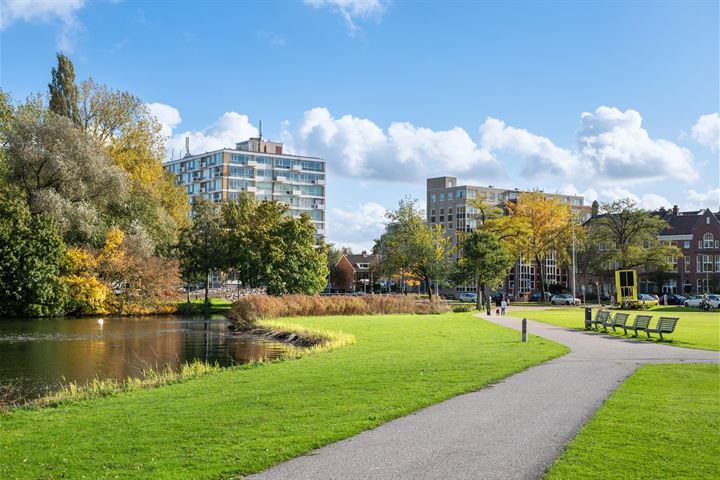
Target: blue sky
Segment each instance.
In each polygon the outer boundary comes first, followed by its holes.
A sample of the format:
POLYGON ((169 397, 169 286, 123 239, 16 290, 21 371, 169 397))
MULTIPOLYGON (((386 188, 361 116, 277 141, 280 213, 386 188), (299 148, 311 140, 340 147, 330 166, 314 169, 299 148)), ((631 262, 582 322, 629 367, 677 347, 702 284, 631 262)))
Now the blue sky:
POLYGON ((468 183, 580 193, 604 201, 632 194, 646 208, 677 204, 683 208, 720 207, 719 131, 720 77, 720 14, 718 2, 437 2, 326 0, 247 2, 216 1, 184 2, 2 0, 0 82, 17 99, 46 89, 56 50, 63 50, 74 60, 79 80, 90 76, 114 88, 132 91, 150 105, 166 126, 169 151, 179 151, 188 135, 194 152, 226 146, 254 133, 261 119, 265 137, 284 140, 292 151, 325 157, 328 162, 328 234, 331 241, 358 249, 370 246, 381 230, 384 210, 406 195, 424 200, 425 177, 451 174, 468 183))

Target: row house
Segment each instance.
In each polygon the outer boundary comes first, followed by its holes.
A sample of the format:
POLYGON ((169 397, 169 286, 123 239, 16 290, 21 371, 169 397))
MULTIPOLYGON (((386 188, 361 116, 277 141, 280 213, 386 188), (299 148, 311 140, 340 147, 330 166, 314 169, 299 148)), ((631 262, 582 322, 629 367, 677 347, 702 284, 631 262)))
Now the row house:
POLYGON ((334 267, 334 273, 331 285, 334 291, 347 293, 360 292, 368 292, 372 291, 374 283, 378 280, 376 273, 378 261, 378 256, 374 254, 368 254, 366 250, 359 254, 344 254, 334 267))

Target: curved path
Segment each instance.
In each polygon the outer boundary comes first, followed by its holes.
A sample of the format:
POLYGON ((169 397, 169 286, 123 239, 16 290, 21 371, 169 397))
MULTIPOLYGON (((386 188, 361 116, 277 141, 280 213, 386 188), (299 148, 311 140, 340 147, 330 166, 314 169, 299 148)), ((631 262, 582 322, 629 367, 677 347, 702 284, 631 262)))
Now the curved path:
MULTIPOLYGON (((568 329, 528 320, 528 332, 568 346, 571 353, 509 377, 503 381, 472 393, 459 396, 275 466, 264 472, 246 478, 255 480, 292 479, 538 479, 560 452, 615 389, 643 363, 720 363, 720 352, 681 348, 568 329)), ((510 328, 519 329, 521 320, 513 317, 489 317, 480 313, 479 317, 510 328)))

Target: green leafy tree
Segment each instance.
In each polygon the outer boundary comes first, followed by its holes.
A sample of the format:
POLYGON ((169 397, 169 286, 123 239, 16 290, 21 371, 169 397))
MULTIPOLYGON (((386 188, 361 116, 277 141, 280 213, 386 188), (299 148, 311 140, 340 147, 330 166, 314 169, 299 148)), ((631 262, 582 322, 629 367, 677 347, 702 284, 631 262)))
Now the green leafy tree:
POLYGON ((53 315, 62 313, 67 299, 65 285, 60 276, 65 253, 65 246, 56 231, 53 220, 45 215, 32 215, 23 198, 15 188, 0 186, 0 315, 5 316, 34 315, 53 315))
POLYGON ((443 229, 438 225, 433 227, 426 223, 424 212, 416 206, 418 202, 406 199, 400 201, 398 209, 387 213, 388 222, 385 232, 376 243, 374 251, 380 255, 379 270, 384 274, 391 277, 397 274, 404 275, 408 274, 423 280, 428 288, 428 296, 431 301, 433 296, 431 285, 433 281, 439 283, 445 280, 450 272, 452 260, 451 261, 452 246, 443 229))
POLYGON ((180 264, 180 273, 184 281, 189 284, 201 279, 204 284, 204 294, 205 304, 209 302, 208 294, 210 274, 214 271, 220 269, 224 266, 223 231, 220 226, 220 215, 217 207, 213 204, 196 197, 193 209, 193 219, 192 224, 181 231, 177 248, 180 264))
POLYGON ((269 294, 283 294, 287 293, 302 294, 316 294, 324 289, 328 275, 327 260, 327 246, 322 242, 317 242, 315 228, 308 215, 303 214, 300 218, 285 217, 279 223, 274 232, 280 248, 282 255, 272 267, 273 274, 265 285, 269 294))
POLYGON ((53 67, 51 73, 51 81, 48 86, 49 88, 49 107, 51 111, 58 115, 68 118, 75 124, 79 124, 78 103, 78 88, 75 82, 75 75, 74 66, 71 60, 64 54, 57 52, 57 67, 53 67))
POLYGON ((680 257, 681 253, 677 247, 661 242, 658 238, 660 231, 667 227, 667 223, 661 218, 649 212, 638 208, 636 202, 630 199, 621 199, 613 202, 601 204, 600 210, 601 214, 589 224, 591 241, 595 247, 595 264, 606 265, 610 262, 617 262, 620 269, 629 269, 643 265, 652 265, 661 270, 666 271, 670 265, 669 259, 680 257))
POLYGON ((459 283, 473 282, 477 289, 478 294, 476 306, 479 310, 485 298, 485 287, 494 288, 501 284, 503 280, 512 267, 514 260, 501 241, 493 233, 482 230, 475 230, 464 237, 461 247, 461 258, 456 265, 455 278, 459 283))
POLYGON ((108 155, 107 151, 94 140, 75 127, 71 121, 50 111, 45 110, 34 104, 27 104, 18 110, 9 125, 6 140, 5 157, 8 181, 19 187, 26 198, 32 213, 47 213, 54 218, 61 233, 67 244, 99 246, 102 242, 109 224, 115 217, 115 212, 120 211, 128 198, 127 176, 108 155))

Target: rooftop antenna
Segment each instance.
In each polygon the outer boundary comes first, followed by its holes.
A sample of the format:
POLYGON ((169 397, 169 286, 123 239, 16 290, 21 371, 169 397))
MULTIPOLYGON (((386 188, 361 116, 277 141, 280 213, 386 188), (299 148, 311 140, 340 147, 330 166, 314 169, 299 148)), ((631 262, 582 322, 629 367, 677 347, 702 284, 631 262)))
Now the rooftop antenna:
POLYGON ((174 160, 174 148, 173 146, 171 156, 171 160, 174 160))
POLYGON ((186 137, 185 141, 186 155, 184 156, 190 156, 190 152, 189 147, 190 141, 189 137, 186 137))
POLYGON ((259 140, 262 141, 262 120, 259 120, 259 140))

